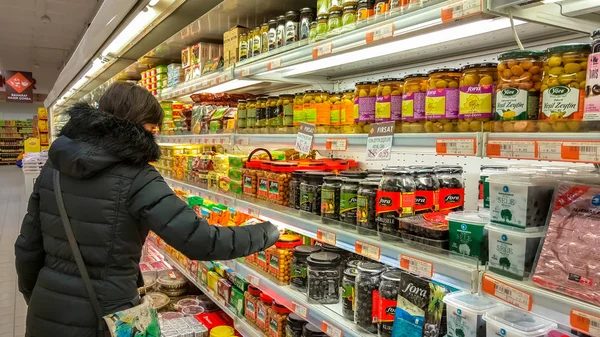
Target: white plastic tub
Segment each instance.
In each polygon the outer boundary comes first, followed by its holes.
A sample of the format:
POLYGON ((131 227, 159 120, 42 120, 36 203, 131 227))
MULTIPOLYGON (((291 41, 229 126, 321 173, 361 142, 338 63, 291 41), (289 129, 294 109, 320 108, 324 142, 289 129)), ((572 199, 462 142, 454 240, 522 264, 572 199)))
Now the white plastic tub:
POLYGON ((473 294, 462 292, 456 292, 445 296, 443 300, 446 304, 447 316, 447 337, 485 337, 486 333, 486 323, 482 318, 485 312, 497 307, 499 304, 484 297, 473 294))
POLYGON ((549 331, 557 328, 556 324, 517 309, 502 306, 498 308, 490 310, 484 314, 483 318, 486 322, 487 337, 545 337, 549 331))

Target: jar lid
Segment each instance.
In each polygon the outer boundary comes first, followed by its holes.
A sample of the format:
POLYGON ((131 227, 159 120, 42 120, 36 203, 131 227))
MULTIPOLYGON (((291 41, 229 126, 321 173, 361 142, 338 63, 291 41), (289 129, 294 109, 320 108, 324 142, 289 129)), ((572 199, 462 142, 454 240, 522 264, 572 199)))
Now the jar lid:
POLYGON ((286 11, 285 16, 292 15, 298 15, 298 12, 293 10, 291 10, 287 12, 286 11))
POLYGON ((347 262, 346 265, 347 268, 356 268, 361 261, 362 263, 362 260, 351 260, 347 262))
POLYGON ((268 96, 268 99, 272 99, 276 100, 280 98, 277 96, 268 96))
POLYGON ((340 264, 341 260, 341 256, 335 253, 325 251, 321 252, 312 253, 307 259, 308 266, 322 267, 326 267, 330 266, 332 267, 336 267, 340 264))
POLYGON ((238 100, 238 103, 246 103, 246 100, 238 100))
POLYGON ((491 62, 487 63, 481 63, 469 64, 462 67, 461 70, 463 71, 467 69, 478 68, 497 68, 498 64, 499 63, 494 62, 491 62))
POLYGON ((396 176, 409 175, 411 174, 409 170, 403 167, 386 167, 383 171, 383 176, 396 176))
POLYGON ((261 27, 267 26, 270 24, 267 22, 265 22, 261 24, 261 27))
POLYGON ((398 282, 400 282, 402 273, 400 270, 390 270, 382 273, 381 277, 384 279, 391 281, 398 282))
POLYGON ((297 178, 302 178, 307 171, 305 170, 297 170, 293 172, 292 173, 292 177, 297 178))
POLYGON ((323 332, 322 332, 320 328, 317 327, 310 323, 308 323, 304 326, 302 336, 305 337, 321 337, 328 336, 323 332))
POLYGON ((332 245, 321 243, 321 248, 322 246, 323 251, 335 253, 339 254, 341 256, 346 254, 346 252, 345 250, 332 245))
POLYGON ((368 171, 342 171, 341 173, 340 171, 340 176, 347 178, 356 178, 354 179, 360 178, 364 178, 368 175, 368 171))
POLYGON ((344 179, 343 177, 337 176, 328 176, 323 178, 324 181, 330 183, 340 182, 341 183, 344 179))
POLYGON ((340 91, 334 91, 329 93, 331 94, 329 95, 340 95, 343 93, 340 91))
POLYGON ((273 300, 270 296, 263 292, 263 293, 260 294, 260 300, 264 303, 268 305, 271 305, 273 301, 273 300))
POLYGON ((230 336, 234 336, 235 331, 233 327, 224 325, 220 325, 222 326, 217 326, 212 328, 210 332, 210 336, 219 337, 230 336))
POLYGON ((279 97, 281 98, 282 97, 294 97, 295 94, 281 94, 279 97))
POLYGON ((343 181, 343 184, 356 185, 357 185, 364 180, 360 179, 345 178, 343 181))
POLYGON ((246 164, 246 168, 261 168, 261 165, 262 161, 246 161, 245 166, 246 164))
POLYGON ((540 51, 532 50, 514 50, 516 51, 511 51, 499 54, 497 58, 500 62, 501 61, 512 59, 524 58, 528 57, 533 58, 540 58, 544 56, 544 52, 540 51))
POLYGON ((184 315, 191 316, 201 314, 205 312, 205 309, 202 307, 198 305, 190 305, 192 306, 188 306, 181 309, 181 311, 184 315))
POLYGON ((259 297, 261 294, 262 293, 260 289, 255 286, 251 284, 249 284, 248 287, 248 292, 255 297, 259 297))
POLYGON ((588 43, 573 43, 571 44, 567 44, 551 47, 549 47, 546 51, 547 54, 561 53, 568 52, 585 52, 590 53, 591 51, 591 45, 588 43))
POLYGON ((380 273, 384 272, 387 269, 384 265, 379 263, 366 261, 362 261, 362 262, 358 264, 357 268, 359 272, 380 273))
POLYGON ((307 257, 311 254, 322 251, 321 247, 313 245, 299 245, 294 248, 294 255, 303 256, 303 257, 307 257))
POLYGON ((278 248, 292 248, 298 246, 302 244, 302 239, 299 235, 285 234, 280 236, 280 239, 274 245, 278 248))
MULTIPOLYGON (((379 183, 380 183, 379 180, 364 180, 359 183, 359 186, 363 186, 378 187, 379 183)), ((380 179, 379 177, 378 179, 380 179)))
POLYGON ((287 314, 291 313, 291 310, 273 300, 272 303, 272 308, 276 313, 283 314, 287 314))
POLYGON ((296 330, 302 329, 305 324, 307 324, 307 322, 302 318, 298 315, 294 313, 290 313, 287 318, 287 325, 296 330))
POLYGON ((279 15, 281 16, 277 16, 277 21, 281 20, 285 20, 285 15, 279 15))
POLYGON ((304 7, 306 8, 303 8, 299 11, 302 13, 313 13, 313 9, 308 7, 304 7))
POLYGON ((344 271, 344 275, 349 277, 354 278, 358 275, 358 270, 355 268, 346 268, 344 271))
POLYGON ((342 92, 344 93, 354 93, 355 91, 355 89, 347 89, 342 92))
POLYGON ((157 282, 160 286, 170 288, 180 288, 186 286, 188 282, 186 277, 182 274, 177 271, 166 271, 158 275, 157 282))
POLYGON ((327 20, 329 16, 328 14, 320 14, 317 18, 317 20, 327 20))
POLYGON ((350 5, 344 4, 343 10, 346 11, 350 10, 351 11, 355 10, 357 9, 357 5, 356 4, 352 4, 350 5))
POLYGON ((356 86, 363 85, 376 85, 377 83, 373 81, 361 81, 363 82, 358 82, 355 84, 356 86))
POLYGON ((503 165, 482 165, 480 169, 481 171, 486 170, 493 170, 504 171, 508 170, 508 167, 503 165))
POLYGON ((359 0, 358 3, 360 5, 369 4, 373 4, 374 6, 374 0, 359 0))
POLYGON ((448 72, 455 72, 457 73, 461 71, 459 68, 438 68, 429 71, 428 74, 429 75, 437 73, 448 72))
POLYGON ((316 25, 318 23, 316 21, 312 21, 310 24, 310 26, 316 25))
POLYGON ((366 172, 369 174, 367 175, 374 174, 380 174, 378 175, 382 174, 383 170, 379 169, 368 169, 366 172))
POLYGON ((247 99, 247 102, 255 102, 258 100, 255 98, 251 98, 247 99))
POLYGON ((402 78, 382 78, 377 81, 377 83, 394 82, 398 82, 402 81, 402 78))
POLYGON ((271 163, 271 170, 275 172, 293 172, 298 166, 298 164, 293 162, 275 162, 271 163))
POLYGON ((269 97, 267 96, 262 96, 258 97, 258 100, 268 100, 269 97))
POLYGON ((409 74, 404 77, 404 80, 406 80, 410 78, 427 77, 428 75, 424 73, 412 73, 414 74, 409 74))
POLYGON ((457 173, 455 174, 461 173, 462 175, 463 171, 463 168, 460 166, 438 166, 434 168, 435 173, 457 173))
POLYGON ((269 25, 273 24, 277 24, 277 20, 273 19, 269 19, 271 20, 268 20, 268 23, 269 25))
POLYGON ((340 10, 333 10, 335 11, 330 11, 329 14, 330 16, 335 15, 342 15, 342 11, 340 10))

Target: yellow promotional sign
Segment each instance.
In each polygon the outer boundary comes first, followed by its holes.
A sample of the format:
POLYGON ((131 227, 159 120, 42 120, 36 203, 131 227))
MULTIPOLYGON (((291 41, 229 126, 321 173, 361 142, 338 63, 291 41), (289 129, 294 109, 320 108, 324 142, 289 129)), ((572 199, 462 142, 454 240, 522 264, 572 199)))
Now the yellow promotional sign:
POLYGON ((24 149, 25 153, 32 153, 39 152, 41 151, 40 144, 40 140, 37 138, 29 138, 25 140, 24 145, 24 149))

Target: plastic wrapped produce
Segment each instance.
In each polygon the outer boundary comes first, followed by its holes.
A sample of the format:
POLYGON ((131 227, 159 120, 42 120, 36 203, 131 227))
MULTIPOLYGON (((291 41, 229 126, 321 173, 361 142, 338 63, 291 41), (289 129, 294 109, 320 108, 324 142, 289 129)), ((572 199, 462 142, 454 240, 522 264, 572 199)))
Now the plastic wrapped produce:
POLYGON ((600 253, 598 234, 598 229, 600 225, 600 185, 586 185, 563 182, 555 190, 552 212, 546 236, 537 263, 533 277, 533 281, 542 287, 561 292, 587 302, 600 305, 600 253))

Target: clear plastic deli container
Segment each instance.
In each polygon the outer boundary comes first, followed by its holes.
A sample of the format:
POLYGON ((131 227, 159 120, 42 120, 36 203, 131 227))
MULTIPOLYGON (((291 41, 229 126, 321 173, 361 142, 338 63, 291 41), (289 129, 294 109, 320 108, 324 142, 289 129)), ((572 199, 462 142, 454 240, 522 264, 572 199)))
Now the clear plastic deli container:
POLYGON ((489 311, 484 314, 483 318, 486 322, 487 336, 518 337, 544 337, 552 329, 556 328, 556 324, 514 308, 500 307, 489 311))
POLYGON ((486 323, 483 319, 483 316, 486 312, 499 306, 499 304, 484 297, 473 294, 462 292, 456 292, 445 296, 443 300, 446 304, 447 318, 447 337, 461 337, 465 336, 480 337, 486 337, 486 323))

